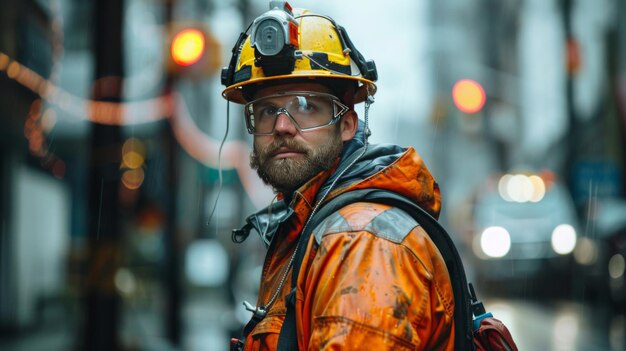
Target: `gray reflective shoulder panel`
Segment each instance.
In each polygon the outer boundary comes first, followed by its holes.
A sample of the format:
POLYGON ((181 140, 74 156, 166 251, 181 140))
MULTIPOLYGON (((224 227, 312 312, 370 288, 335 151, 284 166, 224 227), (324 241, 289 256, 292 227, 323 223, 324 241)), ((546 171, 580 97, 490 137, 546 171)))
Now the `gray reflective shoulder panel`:
POLYGON ((320 244, 323 236, 328 234, 341 232, 346 231, 352 231, 351 227, 342 215, 338 212, 334 212, 334 213, 321 222, 313 231, 316 241, 318 245, 320 244))
POLYGON ((398 243, 402 242, 412 229, 419 225, 413 218, 403 211, 397 208, 392 207, 379 214, 368 223, 362 226, 356 227, 351 226, 348 222, 339 212, 335 212, 319 224, 313 231, 317 244, 320 244, 323 236, 334 233, 356 231, 367 231, 379 237, 398 243))
POLYGON ((380 237, 382 237, 393 242, 398 243, 402 242, 412 229, 419 225, 411 216, 410 216, 398 208, 393 207, 383 212, 373 219, 364 229, 380 237))

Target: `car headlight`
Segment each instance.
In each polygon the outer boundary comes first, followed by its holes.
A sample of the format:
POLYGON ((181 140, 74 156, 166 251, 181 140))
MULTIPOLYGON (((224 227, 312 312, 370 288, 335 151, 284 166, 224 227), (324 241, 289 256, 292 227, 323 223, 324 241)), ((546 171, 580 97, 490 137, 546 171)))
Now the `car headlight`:
POLYGON ((493 226, 487 228, 482 232, 480 240, 480 246, 483 252, 488 256, 494 258, 499 258, 505 256, 509 251, 511 247, 511 238, 509 232, 503 227, 497 226, 493 226))
POLYGON ((551 239, 552 248, 557 254, 564 255, 571 253, 574 249, 576 245, 577 238, 576 233, 574 227, 568 224, 561 224, 554 228, 551 239))

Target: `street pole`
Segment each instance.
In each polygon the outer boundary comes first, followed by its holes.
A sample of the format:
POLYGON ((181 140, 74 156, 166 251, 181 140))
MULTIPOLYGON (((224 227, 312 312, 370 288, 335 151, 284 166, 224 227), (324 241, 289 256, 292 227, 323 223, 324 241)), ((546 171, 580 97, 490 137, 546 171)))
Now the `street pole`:
MULTIPOLYGON (((495 91, 501 91, 501 81, 493 73, 499 71, 499 62, 498 51, 500 43, 498 33, 500 27, 498 22, 502 15, 501 11, 502 7, 500 0, 487 0, 483 7, 487 14, 485 23, 483 29, 484 34, 483 39, 484 41, 483 46, 487 55, 486 60, 489 70, 490 77, 486 80, 492 83, 488 90, 495 91)), ((499 172, 504 172, 508 171, 507 152, 507 145, 503 142, 497 139, 494 134, 493 119, 495 116, 493 112, 493 104, 490 100, 494 97, 490 96, 486 100, 483 110, 484 117, 483 124, 487 141, 494 153, 496 164, 499 172)))
MULTIPOLYGON (((120 323, 121 300, 115 288, 114 277, 120 265, 121 244, 123 236, 120 215, 119 193, 120 187, 120 175, 119 168, 121 156, 122 134, 121 127, 92 123, 90 135, 90 165, 88 215, 88 247, 87 270, 84 305, 86 314, 82 349, 92 351, 114 351, 120 349, 118 330, 120 323)), ((95 101, 121 102, 124 72, 122 35, 123 17, 123 0, 101 0, 95 2, 94 15, 94 39, 95 77, 92 95, 95 101)))
MULTIPOLYGON (((576 140, 578 140, 578 125, 574 102, 574 80, 572 68, 568 67, 566 74, 566 109, 568 124, 568 131, 565 135, 566 158, 565 173, 567 176, 567 182, 569 189, 573 191, 575 185, 572 178, 574 165, 576 160, 576 140)), ((562 12, 565 35, 566 45, 572 45, 574 39, 572 25, 572 0, 562 0, 562 12)))
MULTIPOLYGON (((181 277, 182 266, 181 259, 182 244, 177 231, 177 209, 178 179, 177 171, 178 167, 178 147, 170 124, 164 123, 161 133, 166 161, 165 180, 166 186, 164 199, 166 211, 164 234, 164 265, 165 269, 164 288, 166 293, 165 304, 165 326, 167 338, 174 347, 180 347, 182 343, 182 305, 183 293, 181 277)), ((174 75, 168 70, 166 74, 164 88, 164 96, 171 96, 174 87, 175 79, 174 75)), ((165 23, 170 24, 173 20, 174 0, 165 0, 165 23)))
MULTIPOLYGON (((614 76, 615 82, 613 85, 615 91, 618 109, 617 110, 620 128, 621 152, 622 184, 626 184, 626 91, 618 88, 621 86, 626 88, 626 26, 625 22, 626 18, 626 2, 622 1, 617 1, 618 10, 617 8, 618 18, 616 32, 614 40, 616 59, 616 75, 614 76)), ((626 185, 622 186, 622 197, 626 198, 626 185)))

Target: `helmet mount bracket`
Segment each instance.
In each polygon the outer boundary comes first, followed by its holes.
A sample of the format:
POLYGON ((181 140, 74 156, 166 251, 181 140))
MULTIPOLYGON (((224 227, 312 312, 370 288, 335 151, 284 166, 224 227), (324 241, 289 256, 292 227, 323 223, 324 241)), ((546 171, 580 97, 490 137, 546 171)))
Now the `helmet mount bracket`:
POLYGON ((273 1, 270 1, 270 10, 255 19, 252 25, 251 36, 251 45, 254 49, 255 60, 255 64, 261 67, 266 76, 272 76, 291 73, 295 65, 295 60, 294 52, 298 47, 298 25, 293 15, 291 6, 285 1, 273 1))

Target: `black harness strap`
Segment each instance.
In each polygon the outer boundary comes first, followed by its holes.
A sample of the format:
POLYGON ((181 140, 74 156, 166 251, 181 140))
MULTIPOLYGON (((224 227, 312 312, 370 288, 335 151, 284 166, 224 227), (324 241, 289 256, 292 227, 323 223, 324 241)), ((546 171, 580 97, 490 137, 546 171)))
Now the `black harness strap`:
POLYGON ((292 275, 291 290, 286 299, 286 314, 285 319, 280 331, 277 351, 291 351, 298 350, 295 309, 296 293, 296 289, 297 281, 308 243, 313 230, 324 220, 330 215, 346 205, 356 201, 350 201, 344 194, 332 199, 321 207, 318 210, 306 225, 306 231, 301 233, 302 237, 299 241, 296 254, 292 268, 292 275))
POLYGON ((287 310, 284 322, 279 337, 277 351, 291 351, 298 350, 295 310, 295 295, 297 280, 304 257, 305 251, 312 232, 323 220, 341 208, 356 202, 371 202, 389 205, 401 209, 415 219, 424 229, 438 249, 444 259, 450 278, 455 301, 454 317, 455 323, 455 350, 462 351, 474 349, 472 341, 473 336, 472 323, 471 300, 464 268, 457 250, 450 236, 437 220, 424 210, 408 199, 390 191, 379 189, 365 189, 347 192, 332 199, 321 207, 310 220, 297 248, 297 252, 293 265, 291 291, 287 297, 286 306, 287 310))

